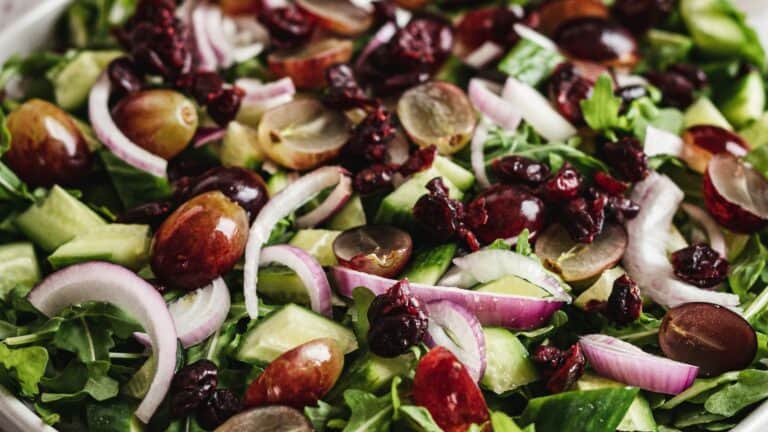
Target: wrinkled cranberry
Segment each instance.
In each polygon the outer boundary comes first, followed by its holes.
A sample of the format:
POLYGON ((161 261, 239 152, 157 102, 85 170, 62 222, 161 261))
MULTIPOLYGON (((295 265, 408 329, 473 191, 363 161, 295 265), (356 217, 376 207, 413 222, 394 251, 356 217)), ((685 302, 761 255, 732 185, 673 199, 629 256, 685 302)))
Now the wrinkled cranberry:
POLYGON ((270 35, 270 42, 279 48, 290 48, 299 46, 308 41, 315 27, 314 22, 309 15, 293 4, 283 7, 265 7, 259 15, 259 19, 269 31, 270 35))
POLYGON ((111 84, 112 88, 120 97, 140 91, 143 87, 143 83, 140 74, 131 60, 125 56, 112 61, 109 65, 107 71, 111 84))
POLYGON ((507 156, 493 161, 492 170, 494 174, 501 182, 513 184, 520 183, 530 186, 537 186, 546 180, 550 174, 550 169, 546 164, 527 158, 519 156, 507 156))
POLYGON ((399 170, 400 174, 406 177, 425 170, 431 167, 437 155, 437 149, 433 144, 432 146, 421 148, 413 152, 407 160, 400 166, 399 170))
POLYGON ((240 400, 231 390, 225 389, 218 389, 212 393, 210 397, 198 408, 196 418, 199 425, 208 430, 214 430, 228 419, 241 411, 242 405, 240 400))
POLYGON ((546 181, 539 190, 540 195, 549 202, 558 202, 575 198, 578 195, 582 185, 583 178, 570 164, 566 162, 557 173, 546 181))
POLYGON ((481 242, 488 244, 498 239, 507 239, 514 238, 527 228, 532 236, 544 227, 545 215, 545 207, 543 202, 526 188, 522 186, 510 185, 496 185, 479 194, 468 206, 466 212, 466 222, 468 226, 481 242))
MULTIPOLYGON (((430 193, 421 196, 414 206, 413 211, 414 217, 424 231, 430 234, 430 237, 438 241, 446 241, 457 235, 462 236, 466 229, 463 222, 464 214, 464 205, 459 201, 451 199, 448 195, 448 189, 443 182, 441 177, 435 177, 426 186, 430 193)), ((471 248, 478 241, 474 240, 470 243, 471 248)))
POLYGON ((142 72, 159 75, 167 79, 174 79, 189 70, 193 58, 187 46, 183 26, 177 19, 170 24, 158 24, 147 21, 141 21, 127 31, 129 35, 130 52, 136 65, 142 72))
POLYGON ((619 195, 612 195, 607 198, 606 208, 605 209, 607 218, 620 224, 622 224, 626 221, 635 218, 640 210, 640 206, 630 199, 619 195))
POLYGON ((674 8, 675 2, 672 0, 617 0, 613 6, 612 11, 617 20, 623 25, 636 34, 641 34, 660 23, 674 8))
POLYGON ((117 216, 117 223, 132 224, 144 224, 149 225, 154 229, 160 226, 165 219, 174 209, 174 204, 169 201, 157 201, 143 204, 127 210, 117 216))
POLYGON ((600 172, 595 173, 594 178, 595 184, 602 190, 607 193, 611 195, 618 195, 624 193, 628 188, 628 184, 620 181, 615 178, 609 174, 603 171, 598 171, 600 172))
POLYGON ((220 95, 210 102, 207 107, 207 111, 211 118, 221 126, 225 126, 236 117, 240 107, 242 99, 245 94, 243 90, 238 87, 231 87, 223 90, 220 95))
POLYGON ((646 86, 637 84, 639 85, 632 85, 621 87, 615 90, 614 94, 622 99, 621 113, 624 113, 628 109, 632 102, 638 99, 649 96, 648 90, 646 86))
POLYGON ((376 102, 368 97, 362 89, 355 77, 354 72, 350 66, 346 64, 337 64, 327 69, 325 74, 328 85, 323 101, 330 107, 343 110, 347 110, 355 108, 368 108, 376 105, 376 102))
POLYGON ((521 22, 525 19, 521 8, 488 7, 475 10, 471 10, 464 15, 456 28, 457 37, 457 43, 468 53, 478 48, 486 42, 493 42, 502 47, 509 48, 516 44, 520 37, 513 29, 514 24, 521 22))
POLYGON ((170 407, 172 415, 177 418, 184 417, 194 411, 212 395, 218 383, 218 371, 216 365, 212 362, 208 360, 200 360, 192 364, 186 366, 177 372, 173 378, 170 388, 170 407))
POLYGON ((368 338, 371 351, 378 355, 385 357, 395 357, 404 353, 411 347, 421 342, 426 331, 428 319, 419 300, 411 294, 409 282, 405 279, 396 283, 385 293, 376 297, 371 304, 367 314, 370 325, 368 338))
POLYGON ((369 195, 390 190, 393 188, 393 176, 397 170, 391 164, 375 164, 360 171, 355 175, 353 183, 354 190, 362 195, 369 195))
POLYGON ((583 374, 586 360, 581 350, 580 345, 577 343, 570 347, 567 351, 563 351, 553 346, 545 345, 540 346, 535 349, 531 357, 534 363, 538 365, 543 377, 546 379, 546 389, 552 393, 559 393, 564 391, 571 387, 583 374))
POLYGON ((342 151, 342 156, 345 167, 353 171, 357 171, 371 162, 381 162, 385 161, 388 144, 397 135, 392 114, 382 107, 378 108, 368 113, 364 120, 355 127, 349 140, 345 145, 342 151))
POLYGON ((207 105, 219 97, 224 89, 224 80, 216 72, 199 72, 197 73, 184 75, 176 82, 177 86, 183 89, 198 101, 202 105, 207 105))
POLYGON ((561 213, 561 222, 574 240, 583 243, 592 243, 597 235, 601 233, 605 220, 605 209, 607 205, 608 199, 604 194, 599 194, 594 197, 579 197, 568 202, 561 213))
POLYGON ((712 288, 724 281, 728 275, 729 265, 727 260, 709 246, 705 244, 698 243, 674 252, 671 257, 675 275, 682 280, 689 283, 702 288, 712 288))
POLYGON ((639 289, 636 283, 626 275, 623 275, 614 281, 613 288, 603 312, 608 319, 620 325, 628 324, 638 319, 642 311, 642 300, 639 289))
POLYGON ((635 62, 637 58, 637 44, 632 34, 622 27, 605 18, 593 17, 582 17, 563 23, 556 32, 555 40, 558 45, 571 56, 579 59, 593 61, 608 64, 616 64, 629 65, 635 62))
POLYGON ((559 65, 553 73, 550 79, 549 86, 549 98, 561 114, 572 123, 577 124, 583 124, 584 122, 580 104, 581 101, 587 99, 591 94, 595 83, 577 74, 575 66, 571 63, 566 62, 559 65))
POLYGON ((643 151, 642 145, 638 139, 631 137, 625 137, 616 142, 610 142, 603 145, 601 152, 603 158, 615 171, 621 179, 632 182, 637 182, 642 180, 647 176, 649 172, 647 155, 643 151))

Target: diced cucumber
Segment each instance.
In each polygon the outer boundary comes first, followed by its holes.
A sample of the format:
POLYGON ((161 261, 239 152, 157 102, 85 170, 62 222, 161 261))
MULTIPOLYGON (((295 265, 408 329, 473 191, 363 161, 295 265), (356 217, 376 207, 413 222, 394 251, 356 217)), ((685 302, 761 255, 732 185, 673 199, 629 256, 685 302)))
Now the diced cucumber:
MULTIPOLYGON (((648 402, 642 394, 638 394, 633 401, 616 430, 621 431, 653 432, 657 430, 657 426, 648 402)), ((625 387, 624 384, 589 373, 585 373, 576 383, 577 390, 593 390, 607 388, 614 388, 625 387)))
POLYGON ((367 221, 361 198, 355 193, 340 211, 330 218, 331 219, 324 225, 329 229, 343 231, 365 225, 366 225, 367 221))
POLYGON ((50 252, 79 235, 106 224, 104 220, 92 210, 59 186, 54 186, 40 205, 33 205, 18 217, 15 222, 17 226, 26 236, 43 249, 50 252))
POLYGON ((668 65, 674 63, 684 61, 687 57, 693 47, 693 40, 689 37, 685 35, 657 29, 650 29, 646 35, 646 42, 647 50, 643 53, 646 59, 653 64, 658 66, 663 69, 668 65))
POLYGON ((304 250, 317 259, 321 266, 334 266, 338 264, 336 257, 333 251, 333 242, 341 232, 339 231, 316 229, 307 229, 303 230, 299 230, 290 241, 289 244, 295 246, 304 250))
POLYGON ((753 71, 738 80, 733 87, 728 89, 726 93, 727 96, 721 105, 722 112, 732 125, 738 128, 743 127, 759 118, 763 113, 765 107, 766 99, 765 89, 761 75, 758 71, 753 71))
POLYGON ((574 301, 574 305, 585 310, 589 303, 593 301, 602 302, 607 301, 612 291, 615 280, 625 274, 625 270, 620 267, 615 267, 603 272, 594 284, 592 285, 579 295, 574 301))
POLYGON ((228 124, 227 130, 222 142, 220 157, 222 165, 244 167, 252 169, 260 165, 264 158, 263 154, 258 143, 258 135, 255 130, 236 121, 233 121, 228 124))
POLYGON ((475 179, 473 173, 467 170, 445 157, 441 156, 436 156, 433 166, 442 176, 462 191, 467 191, 474 185, 475 179))
POLYGON ((535 381, 539 378, 536 369, 529 357, 527 350, 512 332, 503 328, 493 327, 484 327, 483 331, 485 336, 487 366, 481 382, 483 387, 499 395, 535 381))
POLYGON ((452 260, 455 255, 457 247, 455 243, 447 243, 417 253, 402 276, 404 278, 408 278, 411 282, 430 285, 436 284, 446 271, 450 265, 452 260))
POLYGON ((283 171, 278 171, 269 178, 267 182, 267 188, 270 196, 274 196, 281 191, 290 184, 288 173, 283 171))
POLYGON ((237 359, 245 362, 261 364, 270 362, 283 353, 309 341, 319 338, 330 338, 336 341, 345 353, 349 353, 359 348, 353 331, 334 321, 295 304, 289 304, 270 314, 261 320, 244 335, 236 354, 237 359))
POLYGON ((107 261, 127 267, 134 270, 138 270, 148 263, 149 259, 151 241, 150 228, 146 225, 110 224, 112 225, 101 226, 80 235, 60 247, 47 259, 55 269, 81 262, 94 261, 107 261))
POLYGON ((760 118, 748 127, 740 131, 740 135, 754 148, 761 146, 768 145, 768 112, 764 112, 760 118))
POLYGON ((514 295, 540 298, 551 297, 550 293, 538 286, 522 278, 512 275, 508 275, 494 281, 482 285, 475 289, 477 291, 501 294, 514 295))
POLYGON ((729 130, 733 130, 732 126, 722 114, 715 106, 709 98, 702 97, 688 108, 684 115, 684 125, 686 128, 698 125, 715 125, 729 130))
POLYGON ((20 284, 30 286, 34 285, 40 278, 40 271, 33 245, 27 242, 13 243, 0 246, 0 299, 2 299, 15 287, 20 284))
POLYGON ((556 50, 542 44, 535 40, 523 37, 505 56, 499 63, 498 69, 521 82, 535 87, 550 75, 554 70, 558 64, 564 60, 563 56, 556 50))
POLYGON ((111 61, 122 54, 118 51, 105 51, 101 52, 85 51, 78 54, 68 62, 61 67, 52 71, 50 78, 53 84, 56 101, 59 106, 66 110, 74 110, 82 106, 88 97, 91 89, 103 71, 111 61))
POLYGON ((328 395, 327 400, 333 401, 341 398, 347 389, 356 389, 376 394, 389 385, 394 377, 406 374, 414 366, 415 358, 411 353, 392 358, 379 357, 369 352, 363 356, 359 357, 344 373, 328 395))
POLYGON ((94 432, 142 432, 144 428, 134 414, 136 408, 135 404, 118 399, 110 400, 97 403, 86 403, 86 413, 88 430, 94 432))
MULTIPOLYGON (((429 181, 436 177, 442 177, 442 174, 435 169, 435 167, 431 167, 430 169, 416 174, 410 179, 401 185, 391 193, 385 197, 381 203, 375 218, 376 224, 393 224, 406 226, 411 224, 413 220, 413 216, 412 211, 413 207, 420 197, 428 193, 426 185, 429 181)), ((464 194, 451 182, 443 176, 443 181, 449 190, 449 194, 452 198, 461 199, 464 194)))
POLYGON ((258 275, 258 280, 257 289, 259 293, 279 303, 295 303, 303 305, 309 305, 309 298, 303 283, 296 273, 287 267, 275 265, 260 268, 258 275))

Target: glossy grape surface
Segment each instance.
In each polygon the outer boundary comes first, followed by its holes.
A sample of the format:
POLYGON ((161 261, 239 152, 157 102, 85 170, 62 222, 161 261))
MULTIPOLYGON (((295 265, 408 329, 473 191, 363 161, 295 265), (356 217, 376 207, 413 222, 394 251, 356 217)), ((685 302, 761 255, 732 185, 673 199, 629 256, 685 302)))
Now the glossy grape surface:
POLYGON ((413 246, 412 239, 408 233, 395 227, 370 225, 356 228, 346 231, 338 236, 333 244, 333 251, 341 265, 360 271, 384 277, 393 277, 400 273, 410 258, 413 246))
POLYGON ((219 190, 230 199, 240 205, 248 214, 250 221, 254 219, 269 199, 267 188, 265 183, 261 176, 255 172, 244 168, 236 167, 216 167, 207 171, 195 179, 185 188, 183 195, 188 199, 206 192, 219 190))
POLYGON ((68 186, 78 184, 89 172, 92 160, 92 156, 81 132, 68 114, 51 103, 37 99, 31 99, 7 116, 7 126, 11 134, 11 147, 4 156, 4 160, 17 175, 30 186, 48 187, 56 184, 68 186))
POLYGON ((195 197, 183 204, 168 217, 155 234, 151 262, 152 270, 161 281, 171 287, 193 290, 204 286, 220 275, 232 269, 243 254, 248 234, 248 219, 244 210, 220 192, 214 190, 195 197))
POLYGON ((490 243, 497 239, 509 239, 517 236, 526 228, 533 237, 544 225, 545 219, 545 207, 543 202, 524 187, 508 185, 497 185, 481 193, 468 207, 469 221, 470 227, 482 243, 490 243), (486 218, 474 216, 483 212, 487 214, 486 218))

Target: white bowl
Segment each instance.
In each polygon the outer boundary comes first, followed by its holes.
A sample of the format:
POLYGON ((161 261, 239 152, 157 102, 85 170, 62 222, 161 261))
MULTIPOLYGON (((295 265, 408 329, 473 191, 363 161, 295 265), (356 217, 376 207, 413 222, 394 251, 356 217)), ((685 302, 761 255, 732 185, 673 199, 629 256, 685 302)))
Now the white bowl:
MULTIPOLYGON (((0 32, 0 65, 13 54, 27 54, 46 44, 53 36, 54 24, 71 0, 43 0, 40 4, 19 17, 9 26, 0 32)), ((56 432, 56 430, 44 424, 29 407, 16 398, 0 385, 0 432, 29 432, 33 431, 56 432)), ((764 46, 768 47, 768 9, 764 0, 732 0, 747 13, 749 21, 759 33, 764 46)), ((768 430, 768 402, 765 402, 730 432, 763 432, 768 430)))

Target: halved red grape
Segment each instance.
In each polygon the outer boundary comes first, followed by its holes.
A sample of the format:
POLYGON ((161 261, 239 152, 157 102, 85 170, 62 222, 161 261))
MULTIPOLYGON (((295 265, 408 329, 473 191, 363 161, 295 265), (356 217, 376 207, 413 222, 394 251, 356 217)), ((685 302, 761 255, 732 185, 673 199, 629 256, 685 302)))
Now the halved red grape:
POLYGON ((721 153, 712 157, 705 172, 703 187, 705 203, 709 212, 718 223, 733 231, 741 233, 752 233, 760 230, 768 224, 768 180, 750 165, 744 163, 729 153, 721 153))
POLYGON ((454 53, 460 57, 464 57, 488 41, 494 42, 504 48, 512 45, 520 39, 513 29, 515 23, 523 21, 524 17, 520 10, 503 7, 487 7, 467 12, 456 27, 456 43, 454 47, 454 53))
POLYGON ((575 19, 586 17, 593 17, 604 18, 608 17, 608 10, 602 1, 595 0, 556 0, 545 2, 539 9, 539 30, 548 35, 554 35, 562 23, 575 19))
POLYGON ((575 242, 564 227, 558 224, 554 224, 541 233, 536 242, 535 252, 544 262, 546 266, 561 274, 565 281, 577 283, 588 281, 600 275, 605 270, 612 267, 622 258, 627 245, 627 234, 623 227, 613 224, 606 225, 601 233, 589 244, 575 242))
POLYGON ((268 64, 270 71, 278 77, 290 77, 298 88, 305 89, 314 89, 322 87, 325 82, 325 69, 334 64, 348 62, 352 56, 353 48, 353 41, 331 38, 310 43, 310 44, 297 49, 279 52, 268 55, 268 64))
POLYGON ((215 431, 220 432, 264 431, 274 432, 313 432, 314 429, 302 412, 290 407, 275 405, 269 406, 256 408, 245 411, 229 419, 215 431))
POLYGON ((556 32, 555 41, 568 55, 577 59, 595 61, 607 66, 626 67, 634 65, 638 59, 637 41, 629 31, 607 19, 591 17, 586 17, 568 21, 561 25, 556 32))
POLYGON ((370 225, 351 229, 344 232, 337 237, 333 244, 333 251, 341 265, 356 270, 384 277, 393 277, 399 274, 407 263, 411 255, 413 245, 411 237, 407 232, 391 226, 381 225, 370 225))
POLYGON ((89 149, 81 132, 68 114, 53 104, 39 99, 31 99, 7 116, 7 126, 12 135, 10 148, 3 157, 11 169, 23 180, 31 186, 49 187, 55 184, 66 185, 76 185, 89 173, 92 157, 89 149))
POLYGON ((339 34, 347 36, 353 36, 358 35, 366 31, 373 24, 373 14, 348 0, 297 0, 297 5, 315 18, 320 26, 339 34))
POLYGON ((715 376, 728 371, 742 369, 748 366, 754 358, 757 348, 757 340, 755 332, 751 325, 739 315, 724 307, 709 303, 687 303, 669 310, 663 320, 659 330, 659 345, 666 356, 674 360, 694 365, 700 367, 700 376, 715 376))
POLYGON ((743 156, 748 152, 749 146, 743 138, 736 134, 726 129, 712 125, 698 125, 686 129, 682 136, 684 145, 681 157, 690 168, 700 173, 704 173, 706 169, 707 165, 713 154, 725 153, 729 153, 735 156, 743 156))
POLYGON ((497 239, 512 239, 519 235, 524 229, 528 229, 531 236, 535 236, 544 226, 545 218, 545 207, 543 202, 525 187, 516 185, 497 185, 479 194, 467 207, 467 223, 471 229, 482 243, 490 243, 497 239))

